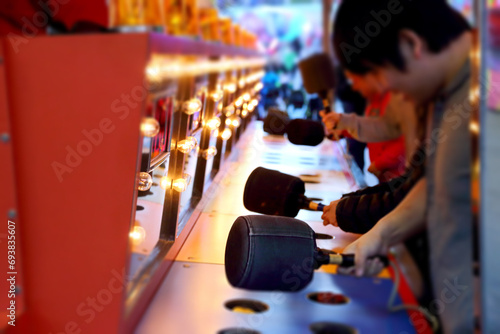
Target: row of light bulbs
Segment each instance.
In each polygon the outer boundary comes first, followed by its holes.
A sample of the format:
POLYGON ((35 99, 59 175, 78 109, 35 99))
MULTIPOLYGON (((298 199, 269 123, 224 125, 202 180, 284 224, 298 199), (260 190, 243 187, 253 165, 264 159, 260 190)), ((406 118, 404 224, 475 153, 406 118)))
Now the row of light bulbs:
MULTIPOLYGON (((242 107, 241 115, 244 119, 258 104, 258 98, 251 98, 261 90, 263 86, 261 82, 257 82, 251 90, 252 95, 248 92, 243 94, 230 105, 224 109, 227 117, 225 122, 226 126, 239 127, 241 123, 241 118, 235 114, 235 107, 242 107)), ((185 173, 183 177, 173 180, 163 176, 160 181, 160 187, 166 189, 170 188, 180 192, 185 191, 191 182, 191 176, 185 173)), ((159 133, 160 125, 156 119, 151 117, 144 117, 140 127, 142 135, 146 137, 154 137, 159 133)), ((185 154, 189 154, 194 149, 200 150, 196 138, 190 136, 176 143, 174 148, 185 154)), ((195 97, 183 103, 182 108, 183 112, 189 115, 202 111, 202 101, 195 97)), ((153 183, 151 175, 145 172, 140 172, 138 179, 138 189, 141 191, 146 191, 150 189, 153 183)), ((219 117, 215 116, 204 122, 204 126, 211 130, 214 136, 219 136, 219 129, 221 122, 219 117)), ((217 151, 216 147, 211 146, 199 153, 200 155, 207 160, 216 155, 217 151)), ((219 102, 223 96, 223 92, 218 86, 217 89, 207 95, 215 102, 219 102)), ((251 83, 256 80, 258 80, 263 76, 263 72, 259 71, 249 75, 244 80, 245 83, 251 83)), ((220 135, 223 140, 227 140, 231 137, 232 133, 231 129, 225 128, 220 135)), ((236 91, 235 82, 224 85, 224 88, 230 92, 234 89, 236 91)))
MULTIPOLYGON (((221 61, 213 61, 207 60, 194 62, 185 62, 166 57, 154 55, 146 69, 146 77, 150 83, 159 83, 164 80, 178 78, 184 76, 192 76, 249 68, 261 67, 266 64, 263 58, 246 59, 225 59, 221 61)), ((238 87, 242 90, 245 86, 255 84, 250 90, 252 95, 256 95, 263 87, 260 81, 264 75, 264 71, 259 70, 242 77, 237 81, 226 82, 222 87, 219 85, 207 95, 213 102, 218 103, 223 98, 224 92, 235 93, 238 87)), ((247 92, 235 100, 234 104, 224 108, 227 118, 225 122, 226 126, 239 127, 241 123, 241 118, 234 114, 235 110, 234 106, 242 107, 241 116, 246 117, 258 104, 258 99, 251 99, 251 94, 247 92)), ((192 176, 184 172, 181 178, 171 180, 165 174, 159 181, 161 189, 172 189, 178 192, 184 192, 190 184, 192 176)), ((160 125, 156 119, 151 117, 144 117, 141 122, 140 128, 142 136, 149 137, 154 137, 159 133, 160 125)), ((225 128, 219 135, 220 117, 214 116, 203 124, 212 131, 212 135, 219 136, 224 140, 228 140, 232 136, 231 128, 225 128)), ((193 149, 200 150, 196 138, 189 136, 175 144, 175 148, 185 154, 189 154, 193 149)), ((181 110, 188 115, 200 112, 203 106, 201 100, 196 97, 184 102, 181 110)), ((135 245, 139 245, 145 240, 146 230, 136 221, 132 230, 129 235, 135 245)), ((148 191, 153 183, 151 175, 145 172, 140 172, 138 176, 138 191, 148 191)), ((217 147, 211 146, 199 153, 205 159, 209 159, 217 154, 217 147)), ((223 107, 220 103, 219 110, 223 107)))
MULTIPOLYGON (((184 60, 162 55, 153 55, 149 63, 146 68, 146 76, 149 83, 157 83, 164 80, 173 79, 185 76, 194 76, 227 71, 260 67, 264 66, 266 62, 264 58, 230 59, 216 60, 218 61, 204 59, 195 61, 184 60)), ((245 78, 248 82, 258 80, 265 74, 262 70, 253 74, 252 78, 245 78)))
MULTIPOLYGON (((191 175, 184 173, 182 177, 177 179, 169 179, 167 175, 163 176, 160 180, 160 187, 163 189, 173 189, 179 192, 185 191, 190 184, 191 180, 191 175)), ((153 182, 152 178, 150 174, 146 172, 140 172, 138 176, 138 187, 137 187, 139 191, 148 191, 151 187, 153 182)), ((211 148, 209 149, 205 151, 209 151, 211 148)), ((214 146, 213 149, 216 150, 214 146)))
MULTIPOLYGON (((234 106, 242 107, 242 117, 246 117, 248 112, 252 112, 259 103, 257 98, 251 99, 251 95, 247 92, 241 96, 231 105, 225 108, 225 114, 228 118, 226 120, 226 125, 236 127, 240 125, 239 123, 233 116, 235 110, 234 106)), ((154 117, 144 117, 141 122, 140 129, 143 136, 152 138, 158 134, 160 129, 160 124, 154 117)), ((198 98, 193 98, 183 103, 183 110, 186 114, 191 115, 202 110, 202 103, 198 98)), ((212 131, 218 129, 221 123, 220 117, 215 116, 204 122, 204 125, 212 131)), ((193 137, 191 137, 190 141, 183 140, 176 145, 180 150, 187 149, 187 144, 192 144, 192 140, 197 140, 193 137)))

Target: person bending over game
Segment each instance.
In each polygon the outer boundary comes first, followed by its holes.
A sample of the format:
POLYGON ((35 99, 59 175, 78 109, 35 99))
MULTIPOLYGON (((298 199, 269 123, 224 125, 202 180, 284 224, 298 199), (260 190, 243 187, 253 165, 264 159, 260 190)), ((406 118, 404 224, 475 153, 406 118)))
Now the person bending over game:
POLYGON ((334 49, 343 67, 351 72, 363 75, 371 72, 387 90, 401 92, 423 110, 426 117, 425 152, 425 174, 413 187, 397 207, 377 222, 370 230, 344 249, 344 253, 356 254, 355 266, 342 272, 359 275, 371 274, 382 269, 379 260, 368 260, 370 256, 387 253, 388 248, 407 239, 422 230, 426 230, 429 242, 431 276, 434 295, 438 299, 451 283, 461 293, 456 294, 453 303, 446 304, 439 315, 445 333, 472 333, 474 329, 473 294, 473 230, 470 191, 470 161, 471 143, 469 131, 470 108, 469 97, 470 80, 469 55, 472 41, 469 24, 443 0, 343 0, 340 5, 334 23, 334 49))
POLYGON ((360 75, 349 71, 345 71, 346 76, 352 83, 352 88, 360 93, 369 100, 379 100, 385 96, 385 94, 390 94, 388 101, 382 110, 376 106, 372 106, 368 105, 365 112, 366 116, 361 116, 354 113, 344 114, 333 112, 326 114, 322 111, 320 115, 325 126, 326 133, 339 135, 346 131, 352 137, 362 142, 371 143, 376 143, 394 140, 404 135, 406 162, 408 163, 419 144, 419 134, 417 130, 418 118, 413 103, 404 99, 402 94, 384 92, 385 88, 377 82, 373 74, 360 75), (379 117, 367 117, 375 108, 381 111, 379 117))
POLYGON ((339 119, 344 121, 333 125, 331 121, 334 115, 341 116, 335 113, 321 113, 322 119, 328 132, 339 132, 367 143, 371 163, 367 170, 376 176, 380 182, 385 182, 404 173, 405 165, 405 146, 408 146, 409 150, 413 152, 413 146, 416 140, 415 135, 416 129, 414 113, 411 104, 404 101, 395 94, 385 91, 377 83, 372 75, 360 76, 346 70, 346 75, 352 83, 352 88, 365 97, 368 103, 365 109, 365 117, 361 117, 354 114, 346 115, 347 117, 339 119), (395 117, 386 117, 387 113, 401 117, 397 110, 401 112, 408 110, 410 120, 406 121, 402 119, 396 122, 395 117), (374 123, 369 121, 384 119, 384 122, 374 123), (405 144, 405 134, 411 140, 405 144), (406 133, 402 133, 401 128, 405 128, 406 133), (333 128, 337 130, 328 130, 333 128))
POLYGON ((361 75, 346 71, 346 76, 351 80, 353 89, 359 92, 370 102, 366 109, 367 115, 373 113, 382 115, 378 117, 373 117, 321 112, 322 117, 327 133, 335 133, 337 137, 349 135, 366 142, 376 142, 369 145, 371 164, 369 171, 375 171, 381 183, 377 186, 365 188, 352 193, 344 194, 341 199, 331 202, 325 209, 322 217, 325 225, 331 224, 339 227, 346 232, 359 233, 365 233, 379 220, 398 205, 410 189, 423 174, 423 164, 422 159, 426 156, 421 152, 415 155, 415 150, 422 138, 422 123, 416 113, 413 103, 404 100, 401 94, 384 92, 384 88, 375 79, 374 74, 361 75), (395 178, 392 182, 384 183, 395 178), (405 152, 407 157, 405 166, 405 152), (406 139, 404 144, 402 136, 406 139), (402 177, 396 177, 403 173, 402 177))

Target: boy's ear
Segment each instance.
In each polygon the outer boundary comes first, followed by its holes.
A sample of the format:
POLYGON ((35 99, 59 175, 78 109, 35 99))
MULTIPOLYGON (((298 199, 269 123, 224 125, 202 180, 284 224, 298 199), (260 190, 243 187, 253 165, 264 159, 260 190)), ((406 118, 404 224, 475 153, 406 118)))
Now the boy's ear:
POLYGON ((413 31, 408 29, 402 29, 399 34, 399 44, 400 50, 404 58, 410 57, 418 59, 422 58, 423 47, 424 49, 424 43, 420 36, 413 31))

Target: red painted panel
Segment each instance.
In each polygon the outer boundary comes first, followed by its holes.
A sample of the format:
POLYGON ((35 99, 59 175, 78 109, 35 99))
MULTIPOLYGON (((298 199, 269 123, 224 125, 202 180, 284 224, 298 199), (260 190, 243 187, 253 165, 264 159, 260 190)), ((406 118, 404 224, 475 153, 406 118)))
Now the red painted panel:
POLYGON ((138 166, 139 138, 139 124, 143 112, 145 91, 142 84, 147 56, 147 40, 144 36, 88 35, 87 36, 39 37, 32 40, 17 52, 12 48, 6 47, 6 58, 17 190, 19 195, 19 218, 22 223, 21 230, 27 311, 26 316, 19 319, 20 325, 15 332, 26 333, 30 324, 36 327, 36 332, 48 333, 73 332, 80 328, 85 332, 117 333, 124 299, 123 272, 128 266, 128 234, 134 210, 135 177, 138 166))
POLYGON ((24 296, 22 280, 21 245, 18 234, 20 221, 17 218, 17 203, 15 181, 15 175, 12 145, 12 140, 7 93, 6 79, 5 75, 4 48, 3 43, 0 43, 0 162, 0 174, 2 177, 2 190, 0 193, 0 255, 0 287, 3 292, 0 297, 0 329, 4 328, 10 321, 10 325, 15 325, 15 320, 22 314, 24 306, 23 296, 24 296))

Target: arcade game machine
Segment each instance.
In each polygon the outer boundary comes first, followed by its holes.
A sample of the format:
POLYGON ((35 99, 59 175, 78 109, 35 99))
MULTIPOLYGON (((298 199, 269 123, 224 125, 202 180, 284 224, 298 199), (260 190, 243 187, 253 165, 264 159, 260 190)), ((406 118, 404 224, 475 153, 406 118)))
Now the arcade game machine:
MULTIPOLYGON (((237 217, 258 214, 249 210, 243 199, 249 177, 258 166, 293 177, 311 201, 327 203, 359 187, 362 180, 352 170, 341 146, 325 139, 318 147, 292 145, 285 137, 264 134, 261 123, 252 117, 258 103, 266 57, 257 50, 257 37, 218 13, 214 6, 203 7, 190 0, 153 1, 149 0, 76 1, 47 1, 11 1, 1 21, 0 70, 0 172, 4 177, 0 206, 3 221, 0 236, 2 262, 1 329, 7 333, 224 333, 432 333, 432 325, 418 310, 414 292, 419 290, 413 263, 403 249, 395 249, 390 256, 391 266, 375 278, 358 278, 336 275, 335 253, 359 236, 323 226, 320 211, 296 210, 310 253, 318 247, 328 252, 322 266, 313 274, 313 268, 298 256, 284 279, 286 284, 301 286, 293 291, 236 287, 227 277, 227 244, 237 217), (394 309, 401 304, 414 305, 408 309, 394 309)), ((275 258, 267 258, 270 269, 280 265, 275 258)), ((287 243, 291 252, 304 248, 299 244, 287 243)), ((263 274, 256 277, 266 282, 272 278, 263 274)), ((273 185, 278 179, 267 178, 265 182, 273 185)))
POLYGON ((87 332, 96 333, 132 332, 199 215, 198 205, 219 170, 227 162, 226 141, 238 139, 237 130, 245 117, 249 118, 257 102, 264 59, 255 49, 256 37, 217 13, 214 8, 199 8, 190 2, 172 2, 167 9, 161 1, 126 2, 117 0, 106 6, 100 1, 78 1, 70 3, 42 3, 41 7, 29 2, 11 2, 6 10, 7 21, 2 20, 1 68, 2 120, 2 174, 8 182, 2 192, 2 210, 10 222, 11 238, 2 232, 2 246, 5 251, 10 281, 1 287, 12 288, 2 301, 2 328, 13 333, 87 332), (34 32, 22 26, 28 17, 34 27, 44 19, 44 26, 34 32), (28 168, 35 170, 28 178, 21 177, 28 168))

